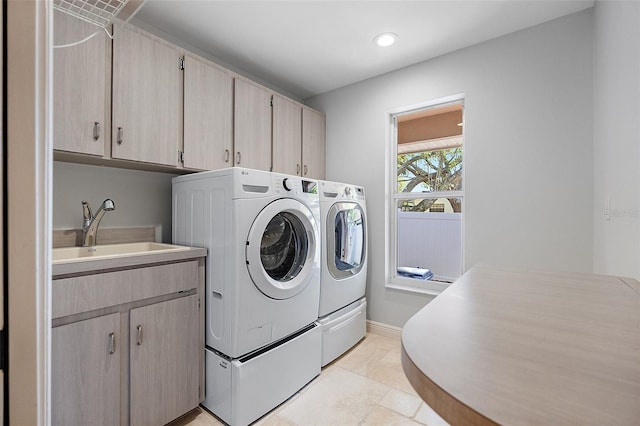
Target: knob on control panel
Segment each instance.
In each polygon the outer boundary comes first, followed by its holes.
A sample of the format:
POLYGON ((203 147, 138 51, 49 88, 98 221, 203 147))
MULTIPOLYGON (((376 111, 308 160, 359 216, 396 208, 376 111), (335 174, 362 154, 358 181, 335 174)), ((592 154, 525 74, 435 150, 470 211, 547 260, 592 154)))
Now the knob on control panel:
POLYGON ((289 178, 284 178, 282 183, 284 188, 286 191, 290 191, 292 190, 292 186, 287 183, 288 179, 289 178))

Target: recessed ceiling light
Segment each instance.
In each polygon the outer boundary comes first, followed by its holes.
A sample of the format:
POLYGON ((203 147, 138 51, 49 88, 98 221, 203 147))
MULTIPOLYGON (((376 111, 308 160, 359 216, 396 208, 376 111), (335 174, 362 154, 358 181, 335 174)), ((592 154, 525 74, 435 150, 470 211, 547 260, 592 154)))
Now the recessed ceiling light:
POLYGON ((394 44, 398 37, 398 35, 394 33, 388 32, 386 33, 382 33, 376 36, 373 40, 373 42, 377 45, 381 47, 386 47, 390 46, 394 44))

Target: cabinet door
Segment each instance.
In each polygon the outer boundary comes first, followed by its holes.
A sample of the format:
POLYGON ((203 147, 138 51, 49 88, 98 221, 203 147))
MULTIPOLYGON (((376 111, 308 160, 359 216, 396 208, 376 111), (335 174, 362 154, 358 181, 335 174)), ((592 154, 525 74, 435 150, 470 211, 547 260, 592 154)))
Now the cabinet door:
POLYGON ((300 176, 302 169, 302 127, 301 106, 292 101, 274 94, 273 101, 273 171, 300 176))
POLYGON ((235 79, 234 134, 234 148, 235 152, 234 165, 244 167, 261 170, 270 171, 271 167, 271 93, 263 88, 241 79, 235 79))
POLYGON ((178 165, 179 130, 182 119, 182 112, 180 84, 179 55, 176 48, 128 27, 123 27, 114 34, 113 47, 113 108, 112 131, 112 158, 131 160, 173 166, 178 165))
POLYGON ((303 176, 318 179, 324 179, 326 167, 325 162, 326 130, 326 120, 325 115, 307 108, 303 108, 302 113, 302 144, 303 176))
POLYGON ((130 315, 130 401, 131 425, 156 425, 165 424, 199 405, 199 352, 198 295, 193 295, 131 310, 130 315))
POLYGON ((84 42, 73 46, 54 48, 53 95, 54 99, 53 118, 53 141, 54 149, 100 156, 104 154, 104 136, 107 122, 106 103, 108 98, 107 63, 108 47, 105 32, 95 26, 61 12, 54 11, 54 45, 59 46, 76 43, 97 32, 95 36, 84 42))
POLYGON ((120 315, 116 313, 52 328, 52 365, 51 406, 52 425, 116 425, 120 423, 120 315))
POLYGON ((228 73, 186 54, 185 58, 184 81, 184 167, 203 170, 212 170, 232 166, 232 154, 233 98, 233 77, 228 73))

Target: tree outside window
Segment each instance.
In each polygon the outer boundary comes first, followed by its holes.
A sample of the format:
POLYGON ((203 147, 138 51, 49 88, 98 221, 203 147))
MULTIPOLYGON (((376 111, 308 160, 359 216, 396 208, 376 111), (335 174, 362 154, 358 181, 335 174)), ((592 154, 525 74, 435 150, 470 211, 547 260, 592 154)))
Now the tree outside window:
MULTIPOLYGON (((397 177, 398 192, 411 193, 417 192, 422 193, 456 191, 462 190, 462 147, 455 147, 446 149, 403 154, 397 155, 397 177)), ((402 211, 427 212, 438 199, 434 198, 422 198, 405 200, 400 207, 402 211)), ((454 212, 461 213, 461 205, 457 197, 447 198, 454 212)))

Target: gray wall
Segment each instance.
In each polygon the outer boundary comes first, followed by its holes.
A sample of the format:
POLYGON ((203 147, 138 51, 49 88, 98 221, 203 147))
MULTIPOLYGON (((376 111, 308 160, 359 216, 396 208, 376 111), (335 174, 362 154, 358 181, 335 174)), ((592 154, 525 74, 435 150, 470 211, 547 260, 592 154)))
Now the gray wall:
MULTIPOLYGON (((368 292, 370 319, 399 327, 431 297, 385 289, 384 264, 385 197, 386 113, 392 109, 460 93, 466 93, 466 134, 465 269, 478 262, 546 269, 607 273, 640 277, 640 139, 640 5, 635 2, 597 2, 593 11, 582 12, 310 99, 306 103, 328 113, 327 179, 357 183, 366 186, 371 233, 368 292), (604 220, 605 196, 611 197, 612 220, 604 220)), ((81 219, 80 201, 85 198, 95 207, 106 197, 115 199, 117 211, 104 217, 103 227, 161 226, 162 241, 170 241, 171 212, 170 181, 172 175, 60 163, 54 163, 54 229, 79 228, 81 219)))
POLYGON ((640 2, 604 2, 598 1, 595 6, 594 23, 594 161, 595 175, 594 188, 594 272, 620 275, 640 278, 640 2), (605 205, 607 196, 610 200, 611 220, 605 219, 605 205))
POLYGON ((53 175, 53 229, 79 229, 82 225, 82 216, 81 201, 87 200, 95 212, 105 198, 114 199, 116 210, 106 214, 101 222, 100 228, 110 228, 152 226, 157 227, 157 237, 163 242, 171 242, 171 182, 172 174, 148 172, 59 162, 54 162, 53 175))
POLYGON ((387 183, 385 176, 387 145, 386 120, 390 110, 461 93, 465 93, 465 161, 464 264, 465 270, 479 262, 528 268, 590 272, 592 268, 593 219, 592 56, 592 14, 590 10, 553 21, 309 99, 307 103, 327 114, 327 179, 363 184, 367 192, 370 236, 368 282, 368 319, 401 327, 430 297, 385 288, 385 240, 387 183))

